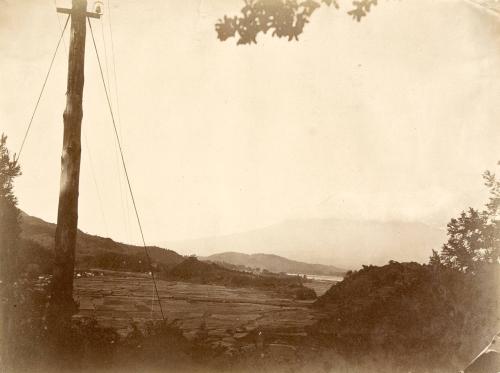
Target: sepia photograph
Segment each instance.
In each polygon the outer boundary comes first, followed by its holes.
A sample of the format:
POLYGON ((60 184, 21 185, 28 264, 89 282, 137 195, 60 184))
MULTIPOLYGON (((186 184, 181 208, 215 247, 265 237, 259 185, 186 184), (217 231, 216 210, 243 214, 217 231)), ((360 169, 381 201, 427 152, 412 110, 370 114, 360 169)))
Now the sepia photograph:
POLYGON ((0 0, 0 373, 500 373, 500 0, 0 0))

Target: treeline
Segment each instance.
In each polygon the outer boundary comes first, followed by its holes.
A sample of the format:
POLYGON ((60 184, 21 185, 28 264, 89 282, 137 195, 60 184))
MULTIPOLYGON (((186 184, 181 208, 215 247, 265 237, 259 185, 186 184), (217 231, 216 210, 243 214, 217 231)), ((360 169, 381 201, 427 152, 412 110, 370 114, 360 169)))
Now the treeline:
POLYGON ((200 261, 195 257, 190 257, 171 269, 160 274, 164 279, 199 283, 204 284, 211 284, 238 287, 244 287, 255 288, 274 291, 299 300, 316 299, 316 294, 314 290, 304 286, 302 278, 298 276, 292 276, 275 274, 268 272, 264 274, 257 274, 233 270, 219 265, 215 263, 200 261))
MULTIPOLYGON (((130 255, 121 253, 103 251, 91 256, 85 256, 80 259, 79 267, 83 269, 97 268, 111 270, 133 272, 150 272, 151 270, 148 260, 145 254, 134 254, 130 255)), ((165 268, 160 264, 155 264, 155 270, 162 270, 165 268)))

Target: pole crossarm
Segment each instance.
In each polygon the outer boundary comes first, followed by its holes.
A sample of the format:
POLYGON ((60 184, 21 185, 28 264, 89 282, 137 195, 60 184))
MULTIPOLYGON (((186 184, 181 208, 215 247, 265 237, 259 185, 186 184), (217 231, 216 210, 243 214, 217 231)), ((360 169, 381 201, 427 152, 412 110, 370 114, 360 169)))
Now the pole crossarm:
MULTIPOLYGON (((56 7, 58 13, 68 14, 71 15, 72 13, 72 9, 56 7)), ((101 15, 101 13, 91 12, 86 12, 86 17, 100 19, 101 15)))

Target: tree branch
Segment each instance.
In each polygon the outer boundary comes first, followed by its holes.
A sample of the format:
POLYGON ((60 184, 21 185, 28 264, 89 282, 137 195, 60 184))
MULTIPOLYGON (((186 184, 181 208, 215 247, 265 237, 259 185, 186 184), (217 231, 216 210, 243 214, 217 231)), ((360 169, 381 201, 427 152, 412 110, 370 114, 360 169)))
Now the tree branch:
MULTIPOLYGON (((309 21, 314 12, 322 5, 333 6, 338 9, 339 5, 336 0, 244 0, 245 4, 241 10, 241 15, 230 17, 226 15, 216 23, 215 27, 218 39, 224 41, 229 38, 238 36, 237 45, 257 43, 257 35, 260 33, 267 34, 269 30, 272 36, 280 38, 285 37, 290 41, 299 39, 299 35, 303 32, 305 26, 309 21)), ((369 13, 373 6, 377 5, 378 0, 354 0, 352 4, 354 8, 346 13, 358 22, 369 13)))

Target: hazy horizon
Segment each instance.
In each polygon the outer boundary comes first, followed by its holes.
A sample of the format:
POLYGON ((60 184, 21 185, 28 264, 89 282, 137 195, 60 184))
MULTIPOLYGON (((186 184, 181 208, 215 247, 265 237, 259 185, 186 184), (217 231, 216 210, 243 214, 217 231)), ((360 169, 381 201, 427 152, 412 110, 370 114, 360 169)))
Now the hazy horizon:
MULTIPOLYGON (((118 88, 120 127, 127 161, 148 244, 229 235, 296 219, 336 218, 363 221, 417 221, 443 229, 449 219, 470 206, 481 208, 487 197, 481 174, 485 169, 497 170, 499 130, 496 121, 500 113, 496 92, 500 92, 500 52, 496 47, 500 39, 498 20, 465 1, 380 2, 367 19, 357 24, 341 11, 326 7, 317 11, 298 42, 261 37, 257 46, 236 46, 235 40, 218 41, 213 27, 219 17, 239 13, 242 1, 190 0, 182 3, 125 1, 111 1, 111 20, 114 48, 110 41, 108 8, 104 9, 103 27, 93 20, 101 57, 107 59, 105 72, 111 84, 113 103, 116 110, 112 53, 114 49, 118 88)), ((86 56, 79 228, 83 231, 131 243, 139 243, 137 227, 118 160, 109 117, 88 30, 86 56)), ((3 0, 0 27, 1 60, 0 131, 7 133, 10 151, 17 151, 51 57, 64 17, 57 19, 53 2, 3 0)), ((14 183, 21 210, 51 222, 56 221, 62 135, 62 114, 65 104, 67 41, 61 48, 21 158, 23 174, 14 183)))
MULTIPOLYGON (((305 263, 330 265, 346 269, 357 269, 364 265, 383 265, 392 260, 403 262, 427 262, 433 249, 440 249, 445 239, 445 230, 418 222, 407 222, 399 221, 385 222, 370 220, 358 221, 327 218, 288 220, 252 230, 217 236, 195 238, 188 240, 148 242, 149 246, 156 246, 171 250, 185 256, 207 257, 211 255, 232 252, 250 255, 255 254, 270 254, 305 263)), ((95 233, 83 231, 84 234, 93 235, 95 233)))

